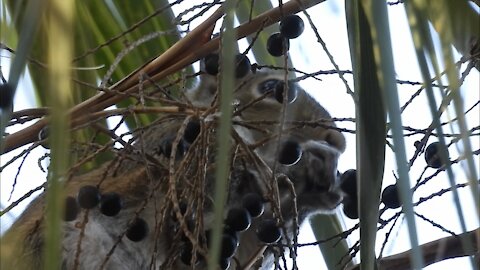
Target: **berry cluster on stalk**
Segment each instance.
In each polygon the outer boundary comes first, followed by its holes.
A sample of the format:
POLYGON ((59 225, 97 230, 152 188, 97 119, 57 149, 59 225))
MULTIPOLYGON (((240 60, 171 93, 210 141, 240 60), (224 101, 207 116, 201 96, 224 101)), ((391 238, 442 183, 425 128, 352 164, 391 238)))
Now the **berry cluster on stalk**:
MULTIPOLYGON (((221 251, 218 263, 221 269, 227 269, 230 265, 231 258, 235 255, 239 245, 239 239, 240 233, 247 231, 251 226, 253 219, 261 217, 265 210, 264 199, 258 193, 247 193, 242 198, 240 206, 232 208, 228 211, 225 220, 220 242, 221 244, 221 251)), ((266 244, 271 244, 279 241, 281 237, 281 231, 274 219, 265 219, 259 221, 256 231, 257 236, 260 241, 266 244)), ((183 248, 180 253, 180 260, 187 265, 191 265, 193 256, 193 247, 189 239, 184 239, 183 248)), ((211 231, 207 230, 205 234, 207 242, 207 247, 211 239, 211 231)), ((196 254, 197 259, 195 263, 199 262, 203 259, 200 254, 196 254)))
POLYGON ((289 15, 284 17, 280 23, 280 27, 279 28, 280 32, 274 33, 268 38, 267 43, 267 50, 272 56, 277 57, 281 56, 288 52, 290 45, 289 39, 294 39, 298 37, 303 33, 304 29, 304 23, 302 19, 297 15, 289 15))
MULTIPOLYGON (((81 209, 93 210, 97 205, 100 213, 106 216, 111 217, 117 216, 123 207, 123 202, 119 194, 114 192, 101 193, 96 186, 86 185, 80 188, 75 199, 72 195, 65 198, 64 221, 68 222, 76 220, 81 209)), ((144 239, 148 233, 148 225, 146 221, 141 218, 137 217, 130 223, 126 233, 126 237, 133 242, 138 242, 144 239)))

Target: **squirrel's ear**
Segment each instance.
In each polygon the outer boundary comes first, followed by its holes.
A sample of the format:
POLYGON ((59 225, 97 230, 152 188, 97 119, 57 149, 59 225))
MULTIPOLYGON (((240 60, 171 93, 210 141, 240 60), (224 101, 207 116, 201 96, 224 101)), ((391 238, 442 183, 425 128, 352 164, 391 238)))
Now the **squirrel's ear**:
POLYGON ((209 106, 213 99, 217 90, 217 78, 216 74, 218 73, 218 54, 214 53, 208 55, 204 58, 200 60, 200 71, 199 82, 197 86, 191 89, 186 90, 185 94, 192 104, 196 106, 209 106))
POLYGON ((192 104, 196 106, 209 106, 212 101, 217 89, 216 77, 204 73, 200 75, 200 79, 198 85, 191 89, 186 89, 185 94, 192 104))
POLYGON ((342 153, 345 151, 346 147, 346 142, 345 138, 342 133, 338 131, 333 129, 329 129, 326 134, 325 139, 326 142, 336 148, 342 153))

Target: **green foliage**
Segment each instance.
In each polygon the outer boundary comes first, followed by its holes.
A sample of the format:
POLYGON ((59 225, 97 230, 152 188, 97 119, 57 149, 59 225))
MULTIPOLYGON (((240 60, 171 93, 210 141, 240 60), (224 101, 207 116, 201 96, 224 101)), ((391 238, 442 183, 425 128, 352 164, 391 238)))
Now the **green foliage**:
MULTIPOLYGON (((395 91, 395 78, 384 71, 392 69, 393 59, 386 57, 390 51, 383 51, 380 40, 386 43, 390 33, 378 25, 383 24, 388 24, 388 16, 377 16, 377 22, 373 17, 374 11, 383 11, 376 14, 386 15, 386 10, 382 10, 381 6, 387 4, 381 3, 374 4, 370 1, 354 1, 346 4, 350 47, 354 73, 356 110, 357 164, 357 171, 359 188, 360 244, 361 265, 362 269, 376 269, 375 243, 377 228, 379 199, 382 185, 385 154, 386 122, 385 94, 381 89, 389 89, 393 79, 393 91, 395 91), (384 69, 385 65, 391 66, 389 69, 384 69)), ((388 42, 384 48, 390 48, 388 42)))

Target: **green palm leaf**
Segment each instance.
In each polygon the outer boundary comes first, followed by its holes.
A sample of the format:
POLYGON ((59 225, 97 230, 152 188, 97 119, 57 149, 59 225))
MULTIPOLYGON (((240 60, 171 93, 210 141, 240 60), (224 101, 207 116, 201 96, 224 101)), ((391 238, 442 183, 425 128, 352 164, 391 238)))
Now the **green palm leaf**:
MULTIPOLYGON (((385 95, 382 89, 389 89, 392 85, 387 83, 392 81, 391 74, 386 74, 382 64, 383 58, 381 45, 378 39, 384 35, 373 18, 373 10, 382 4, 376 5, 370 1, 356 1, 346 3, 350 48, 354 70, 356 113, 357 159, 357 171, 359 190, 360 239, 361 269, 376 269, 375 245, 380 195, 383 177, 385 153, 386 127, 386 120, 385 95)), ((393 65, 392 60, 386 60, 388 65, 393 65)), ((379 16, 384 20, 380 23, 386 23, 386 18, 379 16)), ((395 84, 390 91, 395 91, 395 84)))

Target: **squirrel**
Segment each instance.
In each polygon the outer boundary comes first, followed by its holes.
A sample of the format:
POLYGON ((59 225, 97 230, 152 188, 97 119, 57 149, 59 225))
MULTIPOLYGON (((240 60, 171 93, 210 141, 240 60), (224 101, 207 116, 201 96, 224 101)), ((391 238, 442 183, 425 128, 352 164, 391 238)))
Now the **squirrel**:
MULTIPOLYGON (((63 221, 62 258, 61 269, 192 269, 192 261, 197 269, 205 269, 208 247, 206 234, 213 219, 213 201, 218 109, 218 97, 222 92, 218 85, 216 75, 202 72, 200 83, 195 87, 184 92, 183 101, 198 112, 186 119, 184 115, 165 116, 140 132, 135 142, 124 149, 121 157, 83 175, 77 175, 65 182, 65 197, 75 198, 83 186, 93 186, 98 189, 100 205, 105 194, 118 194, 121 199, 121 209, 114 217, 102 213, 101 208, 79 209, 74 219, 63 221), (129 234, 137 220, 141 220, 137 239, 129 234)), ((329 113, 309 94, 280 71, 248 71, 236 75, 233 106, 232 148, 230 152, 230 176, 227 182, 226 216, 231 208, 242 208, 241 201, 249 193, 259 194, 265 207, 264 215, 250 220, 249 228, 243 232, 234 233, 236 244, 233 259, 229 259, 230 269, 247 266, 260 269, 268 269, 273 265, 274 253, 284 252, 282 247, 265 246, 254 231, 265 218, 275 220, 282 229, 282 244, 288 244, 301 223, 312 214, 332 212, 343 199, 337 183, 337 160, 346 147, 344 136, 336 129, 329 113), (255 256, 255 251, 264 246, 263 256, 255 256)), ((2 269, 43 269, 45 195, 43 194, 33 201, 2 238, 2 269)), ((200 69, 205 70, 205 63, 200 69)))

